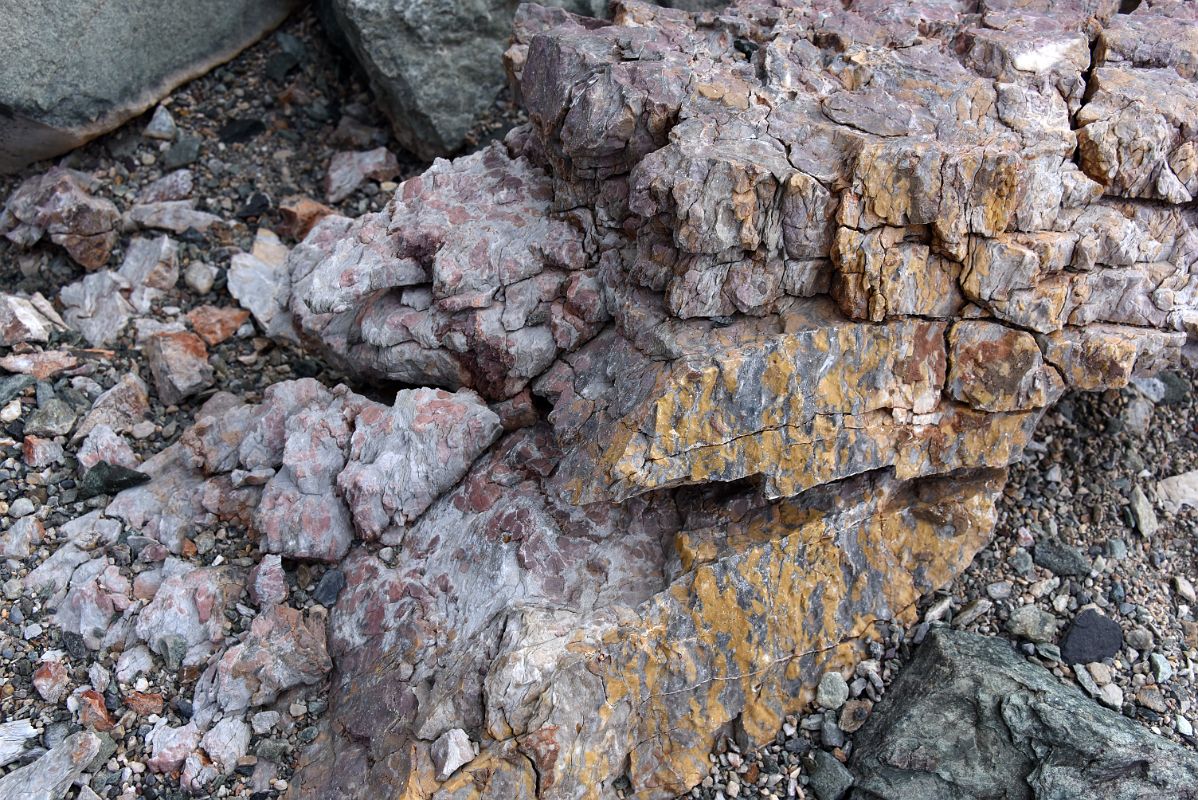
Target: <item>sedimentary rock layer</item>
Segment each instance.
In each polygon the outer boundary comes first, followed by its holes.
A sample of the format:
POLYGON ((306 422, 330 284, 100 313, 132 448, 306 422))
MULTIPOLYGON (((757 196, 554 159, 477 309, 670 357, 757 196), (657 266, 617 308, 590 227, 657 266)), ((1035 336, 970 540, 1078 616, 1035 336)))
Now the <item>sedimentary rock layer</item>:
POLYGON ((1117 3, 740 1, 722 13, 689 14, 627 1, 609 24, 524 5, 506 63, 530 122, 496 144, 404 183, 385 212, 357 220, 328 217, 293 254, 291 308, 306 339, 365 376, 475 390, 501 409, 537 401, 548 420, 508 435, 403 533, 394 567, 358 544, 347 558, 348 589, 330 616, 336 681, 331 717, 292 784, 293 797, 358 796, 348 779, 404 797, 602 797, 618 784, 639 798, 671 797, 700 781, 716 738, 732 730, 754 743, 773 737, 781 715, 804 704, 822 670, 850 661, 877 621, 908 619, 917 598, 959 572, 989 535, 1005 466, 1020 458, 1042 412, 1067 389, 1116 388, 1178 354, 1198 320, 1198 217, 1192 207, 1194 24, 1185 4, 1152 3, 1120 16, 1117 3), (446 747, 470 739, 480 754, 446 773, 446 747))

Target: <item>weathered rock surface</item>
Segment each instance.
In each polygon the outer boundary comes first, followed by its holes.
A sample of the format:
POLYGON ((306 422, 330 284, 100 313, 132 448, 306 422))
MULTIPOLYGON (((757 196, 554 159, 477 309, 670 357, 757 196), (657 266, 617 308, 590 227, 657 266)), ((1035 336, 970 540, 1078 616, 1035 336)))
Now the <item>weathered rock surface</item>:
POLYGON ((1138 798, 1153 797, 1198 798, 1198 754, 1153 734, 1115 711, 1107 710, 1071 686, 1060 683, 1050 672, 1023 659, 1005 641, 944 630, 932 633, 857 735, 851 767, 855 777, 853 800, 953 800, 1030 797, 1058 800, 1083 797, 1138 798))
POLYGON ((69 735, 33 763, 12 771, 0 778, 0 798, 11 800, 61 800, 75 781, 100 750, 100 739, 91 731, 83 731, 69 735))
POLYGON ((294 0, 222 0, 208 5, 172 1, 149 4, 126 1, 98 5, 80 0, 21 0, 6 9, 9 23, 0 32, 0 52, 6 53, 0 68, 0 106, 6 110, 0 128, 0 172, 14 171, 31 162, 60 154, 144 112, 177 86, 226 61, 280 23, 299 3, 294 0))
MULTIPOLYGON (((910 619, 919 596, 956 575, 988 537, 1005 467, 1020 457, 1043 411, 1067 389, 1114 389, 1176 357, 1198 321, 1198 220, 1186 193, 1188 86, 1164 93, 1153 69, 1186 75, 1190 36, 1155 39, 1152 14, 1185 32, 1194 24, 1159 4, 1116 19, 1117 3, 908 4, 741 1, 719 15, 694 15, 626 1, 609 24, 525 5, 506 62, 531 121, 500 142, 404 182, 385 211, 355 220, 326 216, 289 256, 290 307, 302 338, 365 377, 478 391, 511 429, 431 504, 351 517, 358 539, 341 565, 347 582, 330 614, 329 651, 335 666, 330 716, 291 784, 292 797, 356 796, 353 782, 411 797, 603 797, 620 781, 638 798, 672 797, 703 779, 713 742, 732 725, 751 744, 773 738, 783 715, 808 703, 822 674, 850 666, 877 619, 910 619), (448 776, 441 746, 461 730, 480 752, 448 776), (1154 113, 1151 132, 1120 116, 1136 97, 1154 113), (535 397, 548 422, 509 413, 535 397), (373 554, 374 539, 395 550, 389 563, 373 554)), ((331 424, 322 443, 295 431, 317 495, 343 467, 345 429, 331 424)), ((350 543, 350 521, 308 526, 350 543)))
MULTIPOLYGON (((120 214, 110 201, 91 196, 97 184, 91 175, 54 166, 45 173, 26 180, 8 200, 0 214, 0 233, 18 245, 27 248, 44 238, 63 248, 72 259, 87 269, 94 270, 104 266, 117 242, 120 214)), ((0 172, 4 169, 5 152, 3 138, 0 138, 0 172)))

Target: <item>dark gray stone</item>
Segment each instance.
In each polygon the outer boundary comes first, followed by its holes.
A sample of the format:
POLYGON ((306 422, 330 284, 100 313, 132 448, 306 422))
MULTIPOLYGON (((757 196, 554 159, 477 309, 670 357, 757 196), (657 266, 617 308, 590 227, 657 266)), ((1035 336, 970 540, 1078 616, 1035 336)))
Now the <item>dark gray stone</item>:
POLYGON ((1122 630, 1117 622, 1091 609, 1086 609, 1077 615, 1066 632, 1061 644, 1061 658, 1069 664, 1086 664, 1112 657, 1119 652, 1123 644, 1123 635, 1122 630))
POLYGON ((1089 575, 1091 568, 1091 561, 1078 549, 1059 542, 1045 541, 1036 544, 1033 556, 1034 562, 1040 566, 1059 576, 1084 576, 1089 575))
POLYGON ((105 461, 99 461, 85 474, 80 482, 79 488, 80 498, 85 499, 99 495, 115 494, 126 489, 140 485, 149 481, 150 476, 142 472, 119 465, 115 465, 105 461))
POLYGON ((322 606, 332 607, 346 583, 346 579, 342 570, 335 568, 327 571, 322 577, 312 594, 313 599, 322 606))
POLYGON ((957 631, 933 631, 858 734, 850 768, 857 782, 850 797, 856 800, 1067 800, 1094 797, 1115 800, 1153 798, 1198 799, 1198 756, 1092 701, 1074 687, 1060 683, 1050 672, 1023 659, 1003 640, 957 631))
POLYGON ((90 0, 9 0, 4 6, 0 44, 0 173, 17 170, 29 163, 63 153, 146 111, 174 88, 228 60, 283 21, 302 0, 157 0, 111 0, 99 4, 90 0))
POLYGON ((841 800, 852 786, 854 781, 852 773, 831 754, 822 750, 814 750, 803 759, 810 781, 810 786, 818 800, 841 800))
MULTIPOLYGON (((334 44, 351 51, 366 73, 381 105, 391 120, 397 140, 425 160, 460 150, 469 131, 483 113, 490 109, 506 82, 502 59, 511 35, 517 0, 462 0, 452 3, 429 0, 318 0, 317 8, 334 44)), ((595 17, 606 15, 608 0, 542 0, 541 5, 559 7, 580 15, 595 17)), ((658 4, 691 10, 726 6, 724 0, 667 0, 658 4)))

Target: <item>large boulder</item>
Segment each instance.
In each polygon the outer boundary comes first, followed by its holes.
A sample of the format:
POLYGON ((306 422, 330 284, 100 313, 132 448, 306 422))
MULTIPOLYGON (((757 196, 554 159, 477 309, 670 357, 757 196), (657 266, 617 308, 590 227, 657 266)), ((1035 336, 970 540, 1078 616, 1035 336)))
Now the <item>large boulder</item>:
POLYGON ((0 27, 0 173, 18 170, 31 162, 61 154, 139 115, 179 85, 228 60, 282 22, 303 0, 164 0, 150 3, 127 0, 99 3, 82 0, 12 0, 4 9, 5 24, 0 27))
POLYGON ((852 800, 1007 800, 1018 798, 1053 800, 1092 797, 1132 800, 1153 797, 1193 800, 1198 797, 1198 754, 1156 735, 1115 711, 1108 710, 1039 666, 1031 664, 1003 640, 944 629, 931 634, 857 735, 851 767, 856 779, 852 800))
MULTIPOLYGON (((1160 92, 1152 80, 1108 81, 1091 68, 1092 47, 1113 23, 1118 3, 988 0, 984 4, 819 0, 741 0, 717 16, 625 1, 610 22, 524 5, 505 61, 530 121, 478 153, 443 162, 401 185, 385 210, 356 220, 326 217, 290 256, 290 305, 300 337, 363 376, 474 391, 501 408, 532 404, 546 419, 502 438, 421 514, 389 513, 341 563, 347 583, 330 615, 329 651, 335 666, 329 714, 290 784, 292 797, 526 797, 678 796, 706 776, 712 746, 731 730, 751 745, 773 740, 784 716, 802 709, 826 670, 848 668, 883 622, 913 621, 919 596, 957 575, 989 537, 1006 466, 1019 459, 1044 411, 1067 389, 1115 389, 1177 356, 1198 322, 1198 213, 1175 186, 1191 182, 1178 127, 1188 96, 1160 92), (1101 126, 1131 91, 1160 111, 1161 156, 1136 152, 1125 125, 1101 126), (448 776, 437 741, 464 731, 479 754, 448 776), (391 561, 374 552, 373 539, 394 545, 391 561), (1093 153, 1078 153, 1083 124, 1093 153)), ((1172 58, 1185 68, 1184 47, 1138 47, 1129 37, 1153 35, 1141 24, 1104 49, 1137 79, 1172 58)))
MULTIPOLYGON (((334 41, 351 51, 365 70, 381 104, 392 121, 398 141, 425 160, 461 149, 471 128, 493 104, 505 83, 501 58, 507 46, 519 0, 465 0, 449 3, 426 0, 317 0, 321 16, 334 41)), ((548 0, 548 4, 593 17, 606 14, 608 0, 548 0)), ((669 0, 662 5, 723 6, 727 0, 669 0)))

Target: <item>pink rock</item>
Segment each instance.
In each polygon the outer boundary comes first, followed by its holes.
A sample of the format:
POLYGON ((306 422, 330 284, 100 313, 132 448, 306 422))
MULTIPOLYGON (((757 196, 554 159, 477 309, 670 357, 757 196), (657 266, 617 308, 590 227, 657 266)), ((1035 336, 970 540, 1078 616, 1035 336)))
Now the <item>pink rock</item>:
POLYGON ((27 558, 32 552, 34 547, 41 543, 45 535, 45 530, 41 521, 31 515, 15 521, 6 531, 0 532, 0 557, 11 559, 20 559, 27 558))
POLYGON ((8 200, 0 216, 0 233, 22 247, 30 247, 45 236, 65 249, 72 259, 89 270, 98 269, 106 263, 118 240, 119 212, 110 201, 94 197, 90 194, 97 186, 95 179, 83 173, 54 166, 44 174, 27 179, 8 200))
POLYGON ((189 754, 199 746, 202 732, 193 721, 183 726, 172 728, 168 726, 165 720, 161 720, 146 738, 146 742, 152 749, 152 754, 146 764, 152 771, 160 773, 173 773, 180 768, 189 754))
POLYGON ((22 453, 27 465, 35 469, 39 469, 56 464, 62 461, 64 454, 62 446, 53 440, 30 435, 24 437, 22 453))
POLYGON ((56 704, 65 696, 68 683, 68 678, 65 666, 59 660, 44 660, 34 673, 32 680, 34 687, 43 700, 52 704, 56 704))
POLYGON ((498 416, 473 392, 464 389, 453 395, 443 390, 423 389, 399 391, 391 408, 371 404, 356 417, 347 465, 336 481, 348 504, 357 530, 366 539, 375 539, 390 526, 404 527, 424 513, 433 501, 460 481, 475 459, 497 439, 503 430, 498 416))
POLYGON ((28 298, 9 294, 0 294, 0 346, 8 347, 25 342, 47 342, 54 326, 52 321, 46 318, 28 298))
POLYGON ((146 187, 138 194, 137 200, 138 204, 150 204, 171 201, 187 200, 191 196, 194 185, 194 175, 190 169, 180 169, 163 176, 146 187))
POLYGON ((159 334, 151 338, 145 349, 147 359, 160 399, 166 404, 174 404, 212 385, 214 381, 214 372, 208 361, 208 351, 202 339, 190 332, 159 334))
POLYGON ((147 203, 134 206, 130 213, 130 219, 142 228, 166 230, 180 235, 192 229, 200 233, 204 233, 214 226, 225 224, 219 216, 197 210, 195 200, 178 200, 147 203))
POLYGON ((285 573, 282 567, 282 557, 276 554, 266 554, 250 571, 248 588, 251 599, 263 609, 285 601, 288 595, 288 587, 285 573))
POLYGON ((87 276, 81 280, 65 287, 60 292, 60 299, 65 308, 63 316, 67 325, 81 333, 93 346, 102 347, 109 345, 119 337, 135 310, 124 293, 130 288, 127 282, 115 272, 104 270, 87 276))
POLYGON ((183 570, 165 578, 154 598, 138 615, 136 633, 155 652, 164 657, 172 668, 202 663, 224 638, 224 610, 235 602, 242 589, 245 573, 239 568, 228 566, 189 569, 186 565, 179 564, 172 569, 183 570))
POLYGON ((79 366, 80 360, 75 354, 65 351, 53 350, 19 354, 11 354, 0 359, 0 367, 8 372, 25 374, 33 376, 37 380, 46 380, 62 372, 79 366))
POLYGON ((135 470, 140 464, 140 460, 124 438, 107 425, 101 424, 94 427, 84 440, 77 453, 80 476, 101 461, 135 470))
POLYGON ((334 154, 329 166, 325 182, 325 192, 330 203, 337 203, 349 196, 367 179, 382 181, 391 179, 399 175, 399 166, 395 156, 383 146, 373 150, 357 152, 346 151, 334 154))
POLYGON ((304 612, 277 604, 254 618, 249 634, 243 642, 230 648, 218 663, 215 684, 215 695, 220 706, 228 712, 239 712, 251 707, 272 703, 282 692, 295 686, 312 685, 322 680, 333 666, 326 649, 326 621, 323 614, 305 617, 304 612))
POLYGON ((195 307, 187 315, 187 319, 195 332, 210 346, 215 346, 228 339, 249 319, 250 313, 243 309, 218 307, 209 305, 195 307))
POLYGON ((81 635, 83 642, 89 649, 99 650, 109 631, 109 627, 114 617, 128 607, 131 602, 131 584, 120 572, 119 566, 109 564, 105 557, 98 557, 78 567, 71 578, 66 596, 56 610, 55 622, 63 630, 81 635))
POLYGON ((84 438, 97 426, 104 425, 118 433, 126 433, 138 422, 144 419, 149 410, 149 401, 147 387, 143 380, 135 374, 125 373, 114 386, 103 393, 95 400, 91 409, 77 427, 74 436, 76 440, 84 438))
POLYGON ((162 296, 165 291, 174 287, 179 277, 178 256, 178 245, 166 235, 155 239, 135 238, 130 243, 119 273, 132 287, 131 302, 140 313, 147 313, 152 302, 162 296))

